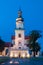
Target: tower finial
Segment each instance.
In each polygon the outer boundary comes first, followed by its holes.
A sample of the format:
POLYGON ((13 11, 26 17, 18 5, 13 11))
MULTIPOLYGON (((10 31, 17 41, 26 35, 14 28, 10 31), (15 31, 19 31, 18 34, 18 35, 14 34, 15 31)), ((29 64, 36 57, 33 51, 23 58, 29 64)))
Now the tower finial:
POLYGON ((21 6, 19 6, 19 11, 21 11, 21 6))
POLYGON ((22 17, 22 13, 21 6, 18 11, 18 17, 22 17))

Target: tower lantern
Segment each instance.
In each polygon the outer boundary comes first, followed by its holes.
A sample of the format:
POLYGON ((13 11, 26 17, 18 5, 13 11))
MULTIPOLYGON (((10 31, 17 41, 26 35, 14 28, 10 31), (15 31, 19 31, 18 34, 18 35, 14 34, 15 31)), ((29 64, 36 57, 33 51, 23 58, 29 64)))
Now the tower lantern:
POLYGON ((24 20, 22 16, 22 12, 20 8, 18 11, 18 16, 16 20, 16 28, 19 29, 23 29, 23 25, 24 21, 23 23, 24 20))
POLYGON ((20 47, 22 49, 24 46, 24 40, 25 42, 24 36, 25 38, 24 33, 24 24, 22 14, 22 12, 20 8, 18 11, 18 16, 16 20, 16 24, 15 35, 15 42, 19 49, 20 47))
POLYGON ((20 8, 18 11, 18 16, 19 18, 22 17, 22 12, 20 8))

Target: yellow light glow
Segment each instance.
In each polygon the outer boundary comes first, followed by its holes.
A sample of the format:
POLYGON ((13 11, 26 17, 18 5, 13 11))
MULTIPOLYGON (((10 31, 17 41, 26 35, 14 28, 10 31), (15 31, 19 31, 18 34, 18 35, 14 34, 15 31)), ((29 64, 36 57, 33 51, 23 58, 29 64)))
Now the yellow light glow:
POLYGON ((23 54, 22 57, 25 58, 25 54, 23 54))
POLYGON ((11 54, 10 57, 13 57, 13 54, 11 54))
POLYGON ((18 57, 18 55, 16 54, 13 56, 18 57))
POLYGON ((31 55, 27 54, 27 58, 31 57, 29 56, 31 55))

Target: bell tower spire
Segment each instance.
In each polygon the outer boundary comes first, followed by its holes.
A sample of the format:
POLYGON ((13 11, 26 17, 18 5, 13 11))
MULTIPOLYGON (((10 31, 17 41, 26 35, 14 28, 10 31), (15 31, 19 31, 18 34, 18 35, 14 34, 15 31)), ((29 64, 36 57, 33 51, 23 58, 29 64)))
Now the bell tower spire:
POLYGON ((16 24, 15 35, 15 44, 18 49, 20 49, 24 48, 24 40, 25 42, 24 36, 25 38, 24 33, 24 24, 22 16, 22 12, 20 8, 18 11, 18 16, 16 20, 16 24))
POLYGON ((18 11, 18 16, 16 20, 16 29, 24 29, 24 21, 23 23, 24 20, 22 16, 22 10, 20 8, 18 11))
POLYGON ((23 22, 24 20, 22 16, 22 12, 21 7, 18 11, 18 19, 17 17, 16 22, 20 21, 23 22))
POLYGON ((18 11, 18 16, 19 18, 22 17, 22 11, 20 7, 18 11))

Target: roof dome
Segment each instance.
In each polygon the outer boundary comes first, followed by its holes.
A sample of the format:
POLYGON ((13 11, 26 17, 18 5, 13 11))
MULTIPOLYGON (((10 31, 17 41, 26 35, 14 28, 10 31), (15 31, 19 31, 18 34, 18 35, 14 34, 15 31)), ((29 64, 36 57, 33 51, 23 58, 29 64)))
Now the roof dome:
POLYGON ((19 21, 24 21, 23 17, 22 16, 22 12, 20 8, 18 11, 18 18, 16 19, 17 23, 19 21))

